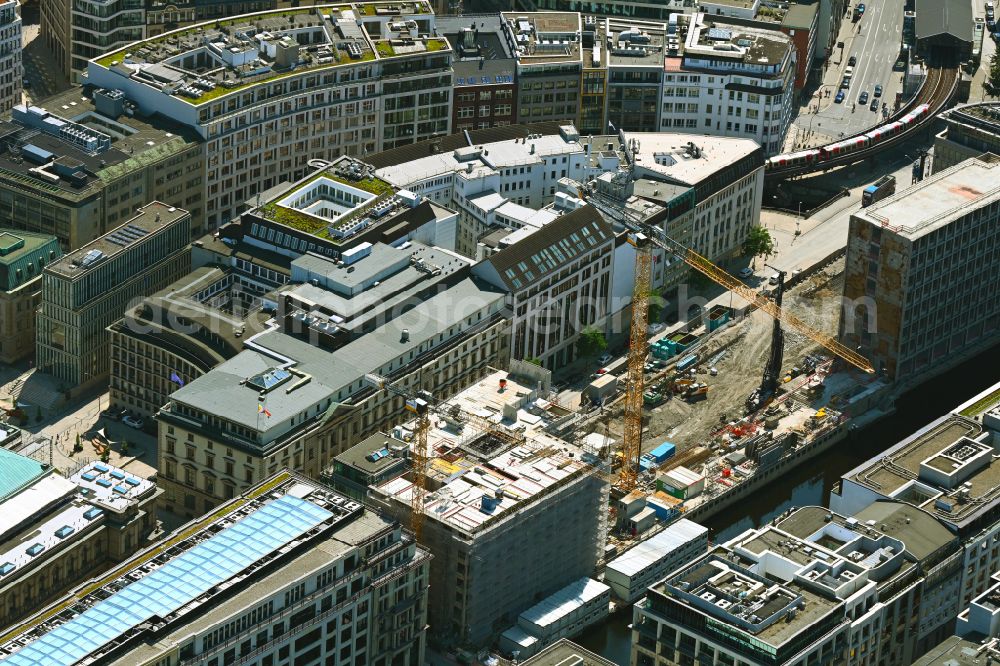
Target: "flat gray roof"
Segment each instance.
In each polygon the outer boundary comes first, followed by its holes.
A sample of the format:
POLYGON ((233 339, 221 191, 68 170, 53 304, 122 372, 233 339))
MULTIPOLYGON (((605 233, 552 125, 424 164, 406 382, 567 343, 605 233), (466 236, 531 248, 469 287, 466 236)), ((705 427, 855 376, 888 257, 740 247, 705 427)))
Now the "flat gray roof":
POLYGON ((905 238, 913 240, 939 229, 970 212, 1000 199, 1000 163, 985 161, 975 158, 957 164, 858 212, 857 217, 884 228, 905 238))
POLYGON ((918 40, 942 34, 948 34, 959 40, 972 44, 973 38, 973 23, 972 2, 968 0, 916 0, 915 5, 916 20, 915 31, 918 40))

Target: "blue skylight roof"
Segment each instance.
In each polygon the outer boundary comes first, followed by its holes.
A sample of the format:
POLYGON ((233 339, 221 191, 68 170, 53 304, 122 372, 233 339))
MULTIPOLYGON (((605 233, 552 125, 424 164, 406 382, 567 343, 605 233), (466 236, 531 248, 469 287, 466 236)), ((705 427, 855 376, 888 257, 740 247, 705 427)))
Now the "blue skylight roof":
POLYGON ((259 391, 267 392, 280 385, 292 377, 291 373, 287 369, 281 368, 273 368, 252 377, 247 380, 247 385, 252 387, 259 391))
POLYGON ((286 495, 265 505, 256 511, 163 565, 139 580, 93 606, 75 618, 57 627, 2 661, 7 666, 70 666, 153 616, 166 617, 220 583, 231 578, 265 556, 282 547, 331 517, 332 513, 305 500, 286 495))

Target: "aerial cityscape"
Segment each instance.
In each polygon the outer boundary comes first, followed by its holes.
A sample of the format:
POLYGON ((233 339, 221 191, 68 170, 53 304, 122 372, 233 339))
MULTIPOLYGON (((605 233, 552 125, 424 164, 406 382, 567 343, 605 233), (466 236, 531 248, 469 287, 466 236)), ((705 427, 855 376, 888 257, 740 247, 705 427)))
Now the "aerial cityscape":
POLYGON ((0 666, 987 666, 1000 663, 1000 29, 993 0, 351 0, 0 0, 0 666))

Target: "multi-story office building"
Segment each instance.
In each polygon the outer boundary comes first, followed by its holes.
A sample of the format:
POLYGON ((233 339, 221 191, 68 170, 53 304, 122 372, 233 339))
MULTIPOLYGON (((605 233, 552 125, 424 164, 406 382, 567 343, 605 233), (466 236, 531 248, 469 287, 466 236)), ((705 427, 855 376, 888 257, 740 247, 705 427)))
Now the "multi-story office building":
POLYGON ((61 382, 67 389, 94 384, 106 378, 110 367, 110 336, 106 328, 121 317, 132 299, 148 296, 190 272, 191 221, 189 212, 158 202, 153 202, 141 208, 135 216, 110 233, 46 266, 43 272, 41 304, 37 316, 36 347, 36 367, 61 382))
POLYGON ((453 79, 449 41, 435 36, 434 16, 426 0, 404 3, 378 2, 355 4, 348 7, 323 6, 254 14, 172 31, 88 62, 88 81, 94 85, 121 90, 140 113, 161 113, 189 128, 205 142, 208 229, 232 220, 256 194, 288 179, 298 179, 310 171, 310 159, 366 154, 450 132, 453 79))
POLYGON ((295 7, 298 3, 293 0, 171 0, 83 0, 74 3, 61 0, 40 0, 41 19, 40 34, 63 74, 72 82, 80 82, 87 68, 87 61, 137 41, 188 25, 259 11, 295 7))
POLYGON ((770 526, 748 531, 671 574, 649 589, 647 596, 634 607, 632 663, 637 666, 695 663, 750 665, 865 664, 906 665, 950 633, 958 607, 956 599, 961 553, 956 536, 924 511, 899 501, 885 501, 873 505, 851 518, 820 507, 808 507, 788 513, 770 526))
POLYGON ((110 405, 128 409, 139 416, 150 417, 167 402, 170 393, 239 353, 243 347, 243 341, 273 326, 268 324, 276 308, 276 301, 244 285, 233 272, 213 267, 200 267, 179 279, 161 291, 126 310, 123 317, 108 327, 110 339, 110 405))
POLYGON ((594 207, 587 206, 565 214, 488 257, 473 268, 473 273, 507 292, 512 313, 511 354, 514 359, 536 359, 549 369, 565 366, 577 357, 576 343, 582 330, 595 324, 602 327, 611 310, 612 257, 615 244, 615 232, 594 207))
POLYGON ((399 526, 307 479, 282 471, 214 513, 184 527, 166 543, 140 553, 127 564, 93 581, 0 638, 0 659, 11 666, 35 666, 41 663, 100 663, 118 666, 181 664, 212 666, 237 663, 258 666, 281 664, 349 664, 417 666, 424 663, 429 558, 399 526))
POLYGON ((65 252, 81 247, 124 223, 140 207, 156 199, 192 212, 192 229, 199 233, 203 211, 203 147, 190 132, 162 117, 144 119, 131 111, 117 91, 74 88, 30 107, 16 105, 9 122, 0 122, 0 132, 5 138, 0 147, 0 225, 57 236, 65 252))
POLYGON ((934 516, 962 539, 964 555, 959 601, 964 605, 991 584, 990 576, 1000 568, 1000 486, 993 478, 998 464, 993 458, 1000 436, 1000 412, 995 408, 982 416, 981 422, 969 417, 953 414, 942 417, 889 449, 877 458, 867 461, 844 476, 830 496, 831 509, 841 512, 856 511, 885 497, 908 502, 934 516))
POLYGON ((608 125, 597 132, 600 134, 614 134, 619 130, 650 132, 658 132, 664 80, 663 67, 668 43, 667 24, 623 19, 601 19, 597 22, 597 39, 586 55, 592 65, 600 63, 607 68, 606 100, 608 125))
POLYGON ((154 483, 112 466, 98 462, 88 463, 68 478, 59 475, 51 466, 0 448, 0 559, 0 628, 19 622, 70 589, 143 548, 157 528, 156 507, 161 492, 154 483))
POLYGON ((437 17, 437 32, 447 38, 455 55, 453 63, 455 82, 452 116, 452 131, 458 131, 506 126, 516 122, 517 89, 516 66, 509 44, 504 38, 500 14, 488 16, 478 15, 472 19, 461 17, 437 17))
MULTIPOLYGON (((682 236, 674 238, 714 261, 726 258, 740 251, 749 229, 759 223, 763 192, 763 177, 764 149, 753 140, 710 136, 692 137, 684 134, 666 133, 645 134, 624 132, 623 150, 632 166, 633 177, 694 189, 695 208, 690 222, 682 226, 682 236)), ((657 184, 641 187, 638 194, 665 203, 679 199, 666 188, 657 192, 657 184)))
POLYGON ((443 400, 484 374, 489 366, 502 367, 509 357, 509 328, 502 291, 468 277, 468 267, 438 266, 404 253, 399 258, 414 271, 401 271, 375 256, 363 257, 364 249, 357 256, 348 256, 342 269, 331 261, 325 274, 314 268, 309 282, 280 300, 279 326, 244 341, 245 350, 172 393, 169 403, 159 411, 159 480, 171 510, 190 515, 210 509, 285 465, 316 477, 333 457, 376 431, 389 428, 402 418, 402 398, 376 389, 365 377, 374 372, 410 391, 426 390, 443 400), (394 297, 400 282, 413 282, 412 273, 429 274, 439 271, 449 273, 446 282, 409 310, 412 300, 397 301, 394 297), (370 328, 364 327, 355 334, 337 327, 342 307, 381 307, 370 328), (352 300, 336 293, 343 286, 357 285, 356 274, 369 287, 352 300), (373 276, 382 270, 384 279, 373 276))
POLYGON ((591 166, 589 148, 581 143, 579 134, 572 125, 539 124, 515 129, 514 139, 503 130, 486 130, 468 138, 462 134, 452 135, 426 152, 419 149, 386 152, 366 159, 377 168, 376 173, 388 182, 458 211, 457 230, 452 249, 468 257, 476 258, 479 241, 497 226, 520 228, 525 224, 515 219, 515 215, 502 216, 497 210, 507 203, 538 210, 553 201, 561 178, 583 183, 589 174, 602 173, 600 168, 591 166), (498 215, 510 223, 497 221, 498 215))
POLYGON ((932 167, 932 173, 938 173, 967 159, 977 157, 989 151, 1000 156, 1000 113, 995 104, 971 104, 950 110, 941 116, 945 123, 945 128, 935 137, 932 167))
POLYGON ((795 96, 794 80, 797 69, 796 49, 789 37, 775 30, 746 26, 727 21, 726 17, 700 13, 679 17, 675 34, 679 37, 669 44, 665 61, 660 130, 666 130, 754 139, 769 155, 779 152, 793 116, 795 96))
POLYGON ((896 381, 933 371, 996 339, 1000 326, 1000 265, 992 255, 1000 237, 1000 158, 990 157, 962 162, 851 216, 840 335, 843 342, 869 358, 877 371, 896 381))
POLYGON ((582 19, 580 14, 569 12, 539 12, 524 14, 501 13, 503 38, 516 59, 518 88, 517 118, 520 123, 547 121, 569 124, 576 123, 580 107, 580 88, 583 64, 581 35, 582 19))
MULTIPOLYGON (((430 630, 443 644, 477 648, 486 646, 538 600, 593 572, 605 544, 608 486, 581 449, 545 431, 560 416, 540 407, 535 401, 550 391, 550 372, 531 364, 514 362, 511 373, 495 371, 449 400, 447 412, 428 432, 428 445, 434 456, 428 467, 428 483, 433 492, 426 498, 421 541, 433 556, 430 577, 430 630)), ((408 520, 413 483, 407 474, 370 488, 369 498, 408 520)), ((412 432, 412 423, 395 430, 412 432)))
POLYGON ((13 106, 22 102, 22 87, 23 77, 22 54, 22 22, 19 9, 20 5, 20 0, 6 0, 0 3, 0 113, 5 114, 12 110, 13 106))
POLYGON ((0 229, 0 362, 11 364, 33 353, 35 341, 35 320, 34 313, 40 302, 42 272, 45 265, 57 260, 61 255, 58 240, 52 236, 21 231, 0 229))

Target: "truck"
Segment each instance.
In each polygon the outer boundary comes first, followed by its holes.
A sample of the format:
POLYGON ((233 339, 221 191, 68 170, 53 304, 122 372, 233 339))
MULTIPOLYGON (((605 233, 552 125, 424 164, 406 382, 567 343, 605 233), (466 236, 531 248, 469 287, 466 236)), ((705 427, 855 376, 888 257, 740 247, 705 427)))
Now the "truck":
POLYGON ((870 205, 895 193, 896 180, 893 175, 886 175, 864 189, 862 199, 862 206, 865 207, 870 205))
POLYGON ((676 452, 676 448, 674 444, 670 442, 664 442, 664 443, 640 457, 640 467, 643 471, 647 471, 658 466, 668 459, 674 456, 676 452))

